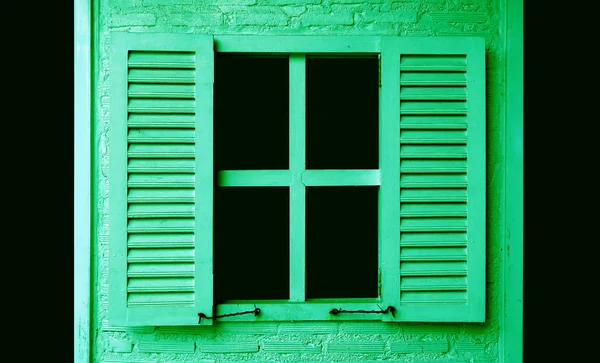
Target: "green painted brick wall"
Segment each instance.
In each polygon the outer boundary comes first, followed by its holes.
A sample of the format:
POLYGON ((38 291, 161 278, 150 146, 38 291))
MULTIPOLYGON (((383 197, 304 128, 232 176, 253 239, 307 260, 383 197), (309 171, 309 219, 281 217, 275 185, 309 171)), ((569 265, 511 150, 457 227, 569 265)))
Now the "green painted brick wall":
POLYGON ((374 362, 378 361, 418 363, 431 362, 478 363, 498 362, 499 328, 501 309, 501 204, 504 176, 503 156, 504 122, 503 115, 504 45, 501 19, 504 15, 501 0, 208 0, 99 0, 97 74, 95 129, 97 165, 97 230, 94 249, 93 334, 93 362, 246 362, 374 362), (449 36, 471 35, 484 37, 486 41, 487 83, 487 182, 488 194, 487 285, 487 322, 479 324, 426 324, 412 323, 392 324, 377 322, 219 323, 209 327, 148 327, 126 328, 108 324, 108 247, 111 210, 108 202, 110 149, 109 76, 110 31, 191 33, 277 35, 346 35, 449 36))

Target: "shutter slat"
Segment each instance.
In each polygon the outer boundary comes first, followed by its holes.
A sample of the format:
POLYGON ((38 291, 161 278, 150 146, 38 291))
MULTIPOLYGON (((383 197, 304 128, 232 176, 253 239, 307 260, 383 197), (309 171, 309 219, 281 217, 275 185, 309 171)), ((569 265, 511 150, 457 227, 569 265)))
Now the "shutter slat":
MULTIPOLYGON (((424 101, 439 100, 452 100, 465 101, 467 98, 466 88, 462 87, 402 87, 400 96, 401 100, 420 100, 424 101)), ((423 105, 427 107, 427 104, 423 105)))
POLYGON ((130 278, 147 278, 170 277, 194 277, 194 265, 190 263, 180 263, 176 264, 129 264, 127 275, 130 278))
POLYGON ((184 83, 195 84, 195 71, 191 70, 180 70, 148 69, 131 69, 128 73, 128 81, 132 83, 170 83, 168 84, 177 83, 184 83))
POLYGON ((466 203, 444 204, 411 204, 407 203, 401 205, 401 217, 409 218, 420 217, 466 217, 467 213, 466 203))
POLYGON ((194 130, 162 130, 148 129, 150 130, 142 129, 134 129, 129 131, 128 136, 128 141, 130 144, 137 143, 162 144, 167 143, 186 144, 195 142, 195 134, 194 130))
POLYGON ((401 235, 401 242, 400 240, 401 247, 420 247, 463 246, 467 245, 467 233, 405 233, 401 235))
POLYGON ((449 291, 427 292, 413 292, 410 291, 401 293, 401 304, 428 305, 439 305, 441 304, 446 305, 450 304, 463 305, 467 303, 467 296, 466 291, 449 291))
POLYGON ((401 232, 454 232, 467 232, 467 222, 465 218, 403 218, 401 221, 400 228, 401 232))
POLYGON ((466 146, 456 145, 437 145, 433 146, 427 145, 403 145, 401 148, 401 159, 438 159, 442 158, 449 159, 466 159, 467 155, 467 150, 466 146))
POLYGON ((445 202, 467 202, 467 191, 463 189, 402 189, 400 193, 401 203, 420 202, 427 202, 431 203, 438 202, 442 203, 445 202))
POLYGON ((467 267, 466 262, 420 262, 402 261, 400 270, 401 276, 467 276, 467 267))
POLYGON ((162 52, 140 51, 130 52, 128 59, 128 65, 130 69, 135 68, 150 68, 169 69, 167 68, 191 69, 195 69, 195 54, 192 52, 162 52))
POLYGON ((462 71, 466 71, 466 57, 463 55, 426 55, 404 55, 401 57, 400 66, 401 71, 462 71))
POLYGON ((401 86, 466 86, 467 81, 465 72, 450 73, 440 72, 401 72, 400 81, 401 86))
POLYGON ((166 292, 194 292, 194 282, 192 278, 165 278, 143 279, 136 278, 129 280, 127 288, 130 293, 166 292))
POLYGON ((466 252, 466 248, 462 247, 403 247, 401 250, 401 261, 466 261, 467 256, 466 252))
POLYGON ((194 219, 133 219, 128 222, 127 231, 130 233, 194 233, 194 219))
POLYGON ((195 89, 194 85, 180 84, 130 84, 128 91, 128 95, 130 99, 137 98, 150 98, 154 99, 158 98, 165 99, 171 98, 184 99, 195 99, 195 89))
POLYGON ((128 188, 193 188, 195 184, 195 177, 191 174, 133 174, 129 176, 128 183, 128 188))
POLYGON ((141 248, 189 248, 194 247, 195 238, 194 234, 133 234, 128 237, 128 248, 132 249, 141 248))
POLYGON ((194 145, 186 144, 130 144, 128 151, 128 158, 166 158, 170 159, 177 158, 185 159, 188 158, 193 159, 195 156, 195 150, 194 145))
POLYGON ((194 190, 184 189, 130 189, 128 193, 128 203, 194 203, 194 190))
POLYGON ((195 172, 195 161, 191 159, 130 159, 127 169, 129 173, 144 174, 152 173, 171 174, 179 173, 192 174, 195 172))
POLYGON ((400 135, 401 140, 401 144, 461 144, 466 145, 467 141, 467 135, 466 131, 435 131, 407 130, 403 130, 400 135))
POLYGON ((417 129, 435 129, 444 130, 459 129, 463 130, 467 128, 467 118, 464 116, 452 116, 448 115, 442 116, 431 116, 409 115, 403 115, 401 119, 400 126, 402 130, 417 129))
POLYGON ((194 306, 194 293, 133 293, 129 294, 128 303, 129 306, 194 306))
POLYGON ((400 111, 401 115, 466 115, 467 111, 466 102, 461 101, 451 102, 442 102, 430 101, 426 102, 416 101, 402 101, 401 104, 400 111))
POLYGON ((194 248, 164 248, 162 249, 131 249, 128 254, 128 263, 132 264, 137 263, 175 263, 186 262, 190 263, 194 262, 194 248))
POLYGON ((142 99, 132 98, 128 104, 128 112, 133 113, 175 113, 194 113, 196 105, 194 100, 166 99, 142 99))
POLYGON ((129 116, 128 123, 129 129, 144 128, 170 128, 177 129, 184 128, 193 129, 195 125, 195 116, 187 114, 133 114, 129 116))
MULTIPOLYGON (((467 183, 466 174, 403 174, 401 177, 400 184, 401 188, 467 188, 467 183)), ((466 199, 466 192, 465 194, 465 201, 466 199)))
POLYGON ((444 276, 442 277, 406 277, 402 279, 401 288, 402 291, 466 291, 466 277, 456 277, 444 276))
POLYGON ((467 173, 467 164, 466 160, 415 160, 407 159, 401 161, 400 169, 402 173, 467 173))
POLYGON ((138 218, 193 218, 195 214, 195 206, 192 204, 176 204, 129 204, 128 211, 128 217, 133 219, 138 218))

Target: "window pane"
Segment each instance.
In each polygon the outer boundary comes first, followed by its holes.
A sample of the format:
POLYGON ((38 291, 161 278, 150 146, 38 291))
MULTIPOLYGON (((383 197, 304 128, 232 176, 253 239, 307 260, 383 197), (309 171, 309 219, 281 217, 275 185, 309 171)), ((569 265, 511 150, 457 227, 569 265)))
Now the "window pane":
POLYGON ((289 299, 289 189, 282 187, 278 188, 256 187, 222 187, 216 189, 214 205, 214 290, 216 301, 230 300, 289 299))
POLYGON ((378 297, 378 187, 308 187, 307 192, 306 237, 306 298, 345 298, 378 297))
POLYGON ((307 57, 306 128, 306 145, 307 169, 378 169, 378 61, 377 57, 365 58, 315 58, 307 57))
POLYGON ((289 58, 250 57, 230 55, 217 55, 215 63, 214 110, 215 170, 272 169, 288 169, 289 159, 289 58))

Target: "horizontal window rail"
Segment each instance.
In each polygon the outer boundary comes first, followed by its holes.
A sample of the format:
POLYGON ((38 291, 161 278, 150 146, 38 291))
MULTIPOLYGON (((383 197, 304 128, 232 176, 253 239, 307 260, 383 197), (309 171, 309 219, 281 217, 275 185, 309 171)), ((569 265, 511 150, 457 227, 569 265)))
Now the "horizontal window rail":
MULTIPOLYGON (((306 186, 380 186, 380 170, 305 170, 302 174, 301 181, 306 186)), ((218 186, 231 187, 289 187, 292 182, 292 173, 288 170, 225 170, 218 173, 218 186)))

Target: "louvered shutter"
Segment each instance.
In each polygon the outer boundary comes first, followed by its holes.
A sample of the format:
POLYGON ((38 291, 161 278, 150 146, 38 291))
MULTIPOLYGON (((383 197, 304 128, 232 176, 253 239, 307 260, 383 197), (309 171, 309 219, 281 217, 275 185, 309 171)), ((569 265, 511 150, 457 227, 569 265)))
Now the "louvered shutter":
MULTIPOLYGON (((212 248, 213 148, 212 104, 214 59, 212 35, 175 35, 132 33, 112 33, 110 71, 111 83, 110 166, 110 264, 109 318, 116 323, 130 326, 141 325, 198 325, 198 313, 211 314, 213 301, 212 248)), ((202 324, 210 324, 211 320, 203 318, 202 324)))
POLYGON ((392 90, 394 97, 388 99, 389 114, 396 120, 399 152, 399 246, 394 246, 394 267, 388 270, 388 280, 400 286, 399 290, 387 288, 387 296, 390 302, 398 305, 397 321, 427 321, 480 322, 485 320, 485 169, 485 68, 484 43, 482 38, 433 38, 421 39, 399 38, 385 40, 382 46, 384 81, 389 81, 383 91, 392 90))

